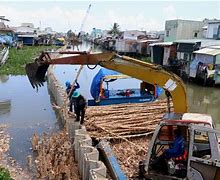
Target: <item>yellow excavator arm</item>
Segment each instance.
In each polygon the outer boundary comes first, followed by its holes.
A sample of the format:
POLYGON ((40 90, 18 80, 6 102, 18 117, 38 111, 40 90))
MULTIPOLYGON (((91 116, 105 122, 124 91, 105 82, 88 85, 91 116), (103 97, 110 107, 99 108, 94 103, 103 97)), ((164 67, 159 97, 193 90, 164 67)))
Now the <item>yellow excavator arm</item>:
POLYGON ((36 59, 34 63, 26 64, 26 71, 30 81, 33 87, 37 87, 38 85, 42 85, 43 80, 48 67, 51 64, 69 64, 74 65, 72 64, 79 65, 99 65, 108 69, 110 69, 132 77, 161 87, 165 90, 169 92, 172 98, 174 110, 175 113, 183 113, 187 112, 188 107, 187 106, 187 99, 186 90, 183 81, 176 75, 163 69, 161 66, 148 63, 132 58, 125 56, 120 56, 112 52, 101 53, 97 53, 93 54, 84 52, 76 52, 68 53, 65 54, 74 54, 73 56, 51 59, 48 54, 44 55, 40 58, 36 59))

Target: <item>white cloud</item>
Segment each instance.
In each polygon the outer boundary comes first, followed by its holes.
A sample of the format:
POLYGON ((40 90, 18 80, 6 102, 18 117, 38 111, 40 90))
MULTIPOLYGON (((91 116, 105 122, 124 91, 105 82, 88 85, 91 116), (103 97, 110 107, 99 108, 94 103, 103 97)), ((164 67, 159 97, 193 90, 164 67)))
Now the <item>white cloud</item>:
POLYGON ((61 8, 57 6, 54 6, 49 9, 42 8, 40 9, 32 10, 28 10, 22 11, 18 9, 4 6, 0 6, 0 10, 1 14, 6 16, 6 18, 10 19, 10 23, 8 23, 12 26, 19 26, 21 23, 28 22, 34 23, 35 27, 39 27, 41 23, 41 27, 44 28, 49 26, 58 31, 66 31, 71 28, 71 29, 76 30, 78 31, 80 27, 80 23, 81 23, 83 18, 85 15, 85 10, 80 10, 68 11, 61 8))
POLYGON ((167 6, 163 8, 163 13, 165 17, 165 19, 169 20, 172 19, 176 19, 177 17, 176 9, 175 8, 172 4, 168 4, 167 6))
MULTIPOLYGON (((24 12, 19 9, 5 6, 0 6, 0 10, 1 14, 6 16, 10 21, 9 26, 19 26, 21 23, 28 22, 34 23, 35 27, 39 27, 41 25, 42 29, 46 27, 52 27, 54 31, 59 31, 66 32, 70 29, 78 32, 84 17, 85 17, 85 9, 77 9, 67 10, 61 7, 57 6, 53 6, 48 9, 44 8, 32 9, 26 9, 24 12)), ((83 28, 84 31, 90 32, 93 27, 104 29, 110 29, 114 22, 116 22, 121 26, 121 30, 130 29, 140 29, 149 31, 150 30, 159 30, 164 29, 164 23, 152 18, 146 18, 143 14, 139 13, 135 15, 135 14, 126 15, 121 13, 120 9, 110 10, 101 16, 98 17, 93 14, 89 14, 87 19, 83 28)))

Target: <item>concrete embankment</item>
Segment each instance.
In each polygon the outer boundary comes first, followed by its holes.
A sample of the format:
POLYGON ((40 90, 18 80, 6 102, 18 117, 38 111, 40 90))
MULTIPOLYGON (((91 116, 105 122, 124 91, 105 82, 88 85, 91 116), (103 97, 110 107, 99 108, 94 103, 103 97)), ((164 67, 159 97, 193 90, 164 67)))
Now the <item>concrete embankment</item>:
POLYGON ((55 76, 54 76, 52 67, 50 67, 48 71, 48 87, 52 94, 54 98, 56 104, 59 116, 59 117, 62 121, 68 133, 70 141, 75 143, 74 144, 73 148, 74 148, 75 159, 74 159, 77 164, 79 171, 80 177, 85 180, 89 179, 93 180, 98 179, 103 179, 101 180, 107 179, 107 171, 106 167, 103 162, 99 161, 99 154, 98 150, 94 147, 92 145, 92 140, 85 128, 84 126, 79 126, 81 125, 77 122, 76 122, 74 117, 70 117, 66 110, 68 109, 67 96, 65 90, 59 83, 55 76))

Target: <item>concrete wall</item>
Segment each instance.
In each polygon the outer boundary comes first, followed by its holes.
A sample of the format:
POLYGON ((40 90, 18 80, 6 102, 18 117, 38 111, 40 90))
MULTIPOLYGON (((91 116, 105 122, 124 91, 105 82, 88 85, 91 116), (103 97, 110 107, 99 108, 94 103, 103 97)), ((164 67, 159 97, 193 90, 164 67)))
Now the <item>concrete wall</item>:
POLYGON ((67 112, 68 108, 67 103, 63 103, 68 100, 65 90, 59 83, 55 76, 54 77, 52 66, 48 69, 48 87, 52 94, 54 98, 57 105, 58 106, 63 108, 58 109, 58 113, 66 128, 70 138, 74 143, 74 146, 75 160, 78 166, 81 179, 86 180, 107 180, 106 175, 107 177, 107 171, 106 167, 103 162, 99 161, 99 154, 98 150, 94 147, 92 145, 92 140, 89 135, 84 126, 81 127, 79 123, 75 121, 75 118, 69 116, 67 112))
POLYGON ((183 39, 192 39, 194 38, 198 39, 202 38, 203 34, 203 28, 202 30, 203 24, 203 22, 202 21, 198 21, 180 20, 169 20, 171 21, 166 21, 165 28, 165 34, 164 41, 166 42, 178 40, 183 39), (167 31, 169 31, 169 36, 167 36, 167 31), (197 33, 197 36, 195 37, 195 33, 197 33))

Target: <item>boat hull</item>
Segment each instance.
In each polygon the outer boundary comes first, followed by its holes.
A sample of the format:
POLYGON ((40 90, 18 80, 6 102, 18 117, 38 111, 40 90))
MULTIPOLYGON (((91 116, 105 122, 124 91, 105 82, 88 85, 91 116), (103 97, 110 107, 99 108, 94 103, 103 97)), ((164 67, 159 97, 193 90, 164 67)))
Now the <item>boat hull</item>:
POLYGON ((149 96, 143 97, 145 96, 142 96, 138 97, 124 97, 110 98, 102 99, 98 102, 95 102, 97 101, 91 99, 89 100, 88 101, 88 106, 92 106, 105 105, 120 104, 131 103, 140 103, 151 102, 155 100, 154 96, 149 96))
POLYGON ((1 65, 2 67, 3 63, 4 65, 7 60, 9 56, 9 48, 7 47, 8 48, 4 48, 0 53, 0 67, 1 65))

